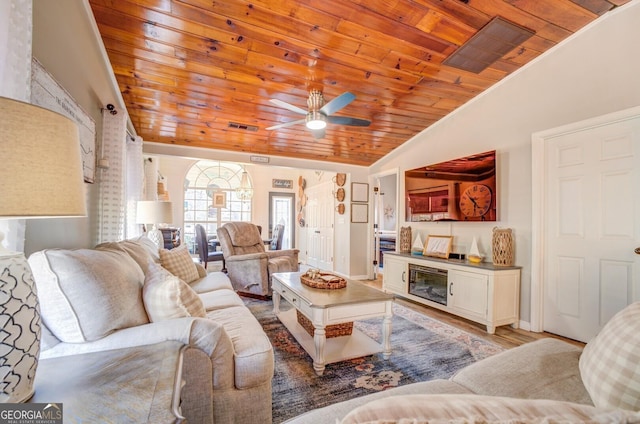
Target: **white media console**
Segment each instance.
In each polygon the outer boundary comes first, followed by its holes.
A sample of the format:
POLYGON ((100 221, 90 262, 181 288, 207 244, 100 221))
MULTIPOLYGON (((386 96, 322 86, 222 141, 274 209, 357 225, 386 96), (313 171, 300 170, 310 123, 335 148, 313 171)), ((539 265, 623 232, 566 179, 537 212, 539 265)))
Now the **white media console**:
POLYGON ((520 267, 495 266, 488 263, 473 264, 462 260, 444 259, 393 252, 386 252, 385 257, 383 280, 383 290, 440 310, 486 325, 487 333, 494 334, 497 326, 510 325, 517 329, 519 324, 520 267))

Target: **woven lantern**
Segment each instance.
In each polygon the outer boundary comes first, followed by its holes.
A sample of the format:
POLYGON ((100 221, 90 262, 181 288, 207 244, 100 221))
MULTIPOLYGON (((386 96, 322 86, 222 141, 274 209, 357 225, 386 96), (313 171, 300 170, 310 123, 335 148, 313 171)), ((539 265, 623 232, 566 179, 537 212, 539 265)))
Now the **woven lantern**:
POLYGON ((515 262, 515 257, 514 252, 515 248, 512 229, 506 228, 504 230, 494 226, 492 240, 492 248, 493 264, 497 266, 513 266, 515 262))

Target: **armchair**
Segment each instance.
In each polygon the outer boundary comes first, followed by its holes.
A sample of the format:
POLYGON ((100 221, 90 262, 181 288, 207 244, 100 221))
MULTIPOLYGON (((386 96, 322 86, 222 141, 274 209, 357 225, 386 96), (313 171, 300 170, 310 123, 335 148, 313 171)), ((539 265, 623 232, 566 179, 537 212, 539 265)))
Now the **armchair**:
POLYGON ((271 286, 270 281, 272 273, 281 272, 294 272, 299 270, 298 257, 299 250, 293 249, 270 251, 266 251, 257 226, 251 223, 243 222, 230 222, 217 229, 218 238, 225 258, 227 272, 233 286, 237 293, 264 297, 271 295, 271 286))

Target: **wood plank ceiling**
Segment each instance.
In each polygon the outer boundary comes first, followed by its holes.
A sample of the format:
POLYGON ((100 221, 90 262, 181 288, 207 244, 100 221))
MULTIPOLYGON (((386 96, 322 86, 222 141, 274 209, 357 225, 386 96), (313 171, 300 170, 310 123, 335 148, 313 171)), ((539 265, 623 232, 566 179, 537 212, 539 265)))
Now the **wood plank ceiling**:
POLYGON ((367 166, 603 14, 627 0, 257 0, 89 0, 130 117, 137 132, 145 141, 309 159, 367 166), (478 74, 447 66, 442 62, 497 16, 535 33, 478 74), (348 91, 357 98, 335 114, 372 121, 369 127, 328 124, 324 138, 316 139, 303 123, 270 131, 265 128, 305 117, 268 101, 278 99, 306 110, 309 91, 319 89, 327 102, 348 91))

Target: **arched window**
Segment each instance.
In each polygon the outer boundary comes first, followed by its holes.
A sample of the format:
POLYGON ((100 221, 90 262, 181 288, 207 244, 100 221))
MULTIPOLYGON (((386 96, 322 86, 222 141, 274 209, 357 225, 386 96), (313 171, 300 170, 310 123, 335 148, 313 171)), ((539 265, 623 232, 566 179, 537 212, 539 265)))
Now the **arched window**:
POLYGON ((200 161, 193 165, 187 174, 185 182, 184 211, 184 241, 188 246, 191 253, 195 253, 195 224, 202 224, 209 236, 214 236, 218 227, 227 222, 236 221, 251 221, 251 199, 244 200, 238 197, 236 190, 240 185, 243 170, 243 166, 233 163, 214 161, 200 161))

